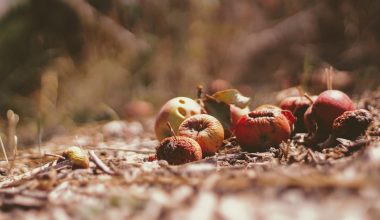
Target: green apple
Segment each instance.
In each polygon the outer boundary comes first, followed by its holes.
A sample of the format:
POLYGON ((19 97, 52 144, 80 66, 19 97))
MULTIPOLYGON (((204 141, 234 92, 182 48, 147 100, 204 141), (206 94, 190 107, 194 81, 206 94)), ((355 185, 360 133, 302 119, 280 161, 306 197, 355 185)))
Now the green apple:
POLYGON ((201 114, 202 107, 196 102, 192 99, 185 97, 177 97, 170 100, 162 106, 162 107, 156 118, 155 125, 155 131, 157 139, 160 140, 164 139, 164 138, 172 136, 171 132, 166 123, 169 122, 173 128, 174 132, 177 132, 180 125, 185 119, 197 114, 201 114))

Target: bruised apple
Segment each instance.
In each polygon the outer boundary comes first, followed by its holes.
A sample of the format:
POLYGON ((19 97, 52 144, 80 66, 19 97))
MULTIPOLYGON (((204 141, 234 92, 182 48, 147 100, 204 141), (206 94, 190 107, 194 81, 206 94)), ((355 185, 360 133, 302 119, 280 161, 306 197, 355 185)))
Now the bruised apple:
POLYGON ((291 134, 291 126, 287 117, 278 110, 265 109, 263 110, 253 111, 246 115, 241 118, 238 123, 235 130, 235 134, 238 142, 243 150, 250 152, 255 152, 264 151, 272 147, 277 147, 280 143, 289 139, 291 134))
POLYGON ((232 104, 230 105, 231 119, 232 125, 232 129, 234 129, 236 125, 242 116, 248 114, 250 111, 249 107, 241 108, 236 106, 232 104))
POLYGON ((214 154, 221 146, 223 142, 224 138, 224 130, 222 124, 214 117, 210 115, 204 114, 199 114, 188 118, 181 124, 178 130, 178 135, 188 137, 193 139, 198 142, 202 150, 204 156, 214 154))
POLYGON ((169 122, 173 128, 174 132, 177 132, 179 126, 185 119, 197 114, 201 114, 201 106, 197 102, 192 99, 185 97, 177 97, 170 100, 163 105, 161 109, 156 118, 155 125, 155 133, 158 140, 161 140, 167 137, 173 136, 171 132, 166 123, 169 122))

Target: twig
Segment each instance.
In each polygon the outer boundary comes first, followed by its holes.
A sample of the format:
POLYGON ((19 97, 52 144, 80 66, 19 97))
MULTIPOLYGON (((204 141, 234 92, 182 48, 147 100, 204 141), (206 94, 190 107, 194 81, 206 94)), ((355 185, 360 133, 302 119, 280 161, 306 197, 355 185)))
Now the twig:
POLYGON ((328 90, 332 90, 333 86, 333 71, 331 65, 329 68, 325 68, 326 79, 327 89, 328 90))
POLYGON ((168 120, 166 124, 168 128, 169 128, 172 135, 176 140, 177 138, 177 137, 172 126, 171 125, 171 124, 168 120))
POLYGON ((311 149, 308 149, 307 151, 314 163, 317 164, 318 162, 318 161, 314 153, 311 149))
POLYGON ((89 150, 90 159, 95 163, 97 167, 101 169, 104 173, 111 175, 115 175, 115 172, 108 167, 95 153, 93 150, 89 150))
POLYGON ((52 165, 55 161, 47 163, 40 167, 38 167, 28 172, 15 176, 8 178, 10 179, 5 180, 0 183, 0 189, 16 185, 21 182, 32 179, 33 178, 37 175, 48 170, 53 168, 57 168, 61 169, 61 168, 69 165, 72 163, 71 162, 67 160, 65 161, 64 161, 55 165, 52 165))
POLYGON ((44 156, 47 156, 56 157, 56 158, 65 160, 66 158, 60 155, 52 153, 44 153, 44 156))
POLYGON ((8 144, 13 150, 13 158, 15 161, 18 152, 17 145, 16 127, 19 120, 19 116, 12 111, 13 110, 9 110, 7 111, 8 127, 8 144))
POLYGON ((8 168, 10 168, 10 165, 7 155, 3 142, 1 136, 0 137, 0 142, 3 153, 8 165, 8 168))
POLYGON ((311 96, 306 93, 304 93, 304 97, 306 97, 310 102, 312 105, 314 103, 313 99, 310 97, 311 96))

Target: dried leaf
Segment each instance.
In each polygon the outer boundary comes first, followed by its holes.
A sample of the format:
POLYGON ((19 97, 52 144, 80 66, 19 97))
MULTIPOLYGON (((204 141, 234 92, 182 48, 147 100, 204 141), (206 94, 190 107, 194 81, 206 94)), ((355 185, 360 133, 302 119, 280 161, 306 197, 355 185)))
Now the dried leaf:
POLYGON ((207 112, 209 114, 213 116, 219 120, 223 126, 224 130, 230 132, 231 126, 231 117, 230 106, 227 104, 221 101, 216 100, 214 97, 206 95, 205 99, 204 100, 204 105, 207 112))
POLYGON ((241 108, 245 108, 246 107, 250 104, 251 98, 244 96, 237 90, 235 89, 229 89, 227 90, 219 91, 213 94, 212 97, 216 99, 217 101, 226 103, 227 104, 233 104, 241 108))

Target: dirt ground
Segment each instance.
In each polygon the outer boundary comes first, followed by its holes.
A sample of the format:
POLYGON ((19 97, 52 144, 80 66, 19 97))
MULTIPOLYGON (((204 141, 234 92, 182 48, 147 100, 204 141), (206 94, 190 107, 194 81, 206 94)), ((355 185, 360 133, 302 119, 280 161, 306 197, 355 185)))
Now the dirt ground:
POLYGON ((281 145, 279 149, 272 149, 268 152, 260 153, 242 153, 233 138, 226 142, 223 150, 216 155, 196 162, 178 166, 170 166, 164 161, 149 161, 158 143, 154 138, 152 126, 153 119, 131 122, 115 121, 104 124, 89 124, 65 136, 55 138, 39 146, 20 151, 11 171, 5 162, 1 161, 0 192, 0 219, 168 219, 354 219, 380 219, 380 92, 369 92, 362 95, 357 104, 373 113, 375 121, 366 136, 357 141, 349 142, 321 151, 315 151, 304 146, 300 135, 281 145), (73 145, 80 146, 93 155, 88 169, 72 169, 71 165, 63 162, 57 162, 55 157, 40 156, 47 152, 59 154, 67 147, 73 145), (94 163, 99 157, 104 164, 94 163))

